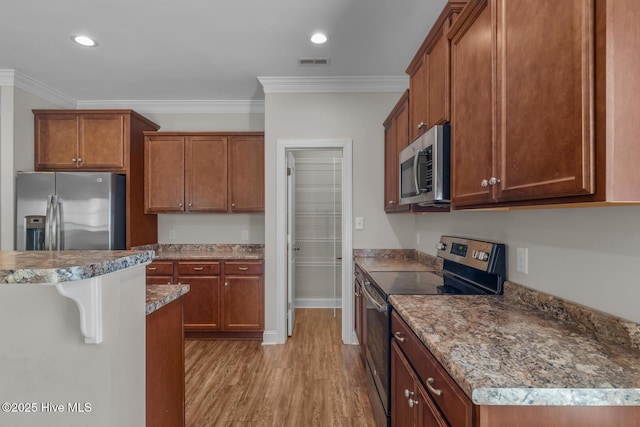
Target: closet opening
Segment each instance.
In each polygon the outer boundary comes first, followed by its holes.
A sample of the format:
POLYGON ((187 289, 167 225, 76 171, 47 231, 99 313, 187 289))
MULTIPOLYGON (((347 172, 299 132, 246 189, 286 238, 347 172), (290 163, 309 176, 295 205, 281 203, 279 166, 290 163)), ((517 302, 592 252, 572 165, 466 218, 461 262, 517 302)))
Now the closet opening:
POLYGON ((289 302, 292 306, 288 318, 288 336, 294 334, 295 308, 331 310, 334 318, 341 315, 342 295, 342 170, 343 157, 341 150, 293 150, 287 150, 287 240, 289 249, 289 302))

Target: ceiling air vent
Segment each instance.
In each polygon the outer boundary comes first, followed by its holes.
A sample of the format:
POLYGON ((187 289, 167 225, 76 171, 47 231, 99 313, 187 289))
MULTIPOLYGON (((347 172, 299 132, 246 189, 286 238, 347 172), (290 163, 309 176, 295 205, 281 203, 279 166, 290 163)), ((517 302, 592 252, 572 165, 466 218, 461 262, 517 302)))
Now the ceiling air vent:
POLYGON ((305 65, 303 66, 310 65, 328 65, 330 59, 326 58, 300 58, 299 61, 299 65, 305 65))

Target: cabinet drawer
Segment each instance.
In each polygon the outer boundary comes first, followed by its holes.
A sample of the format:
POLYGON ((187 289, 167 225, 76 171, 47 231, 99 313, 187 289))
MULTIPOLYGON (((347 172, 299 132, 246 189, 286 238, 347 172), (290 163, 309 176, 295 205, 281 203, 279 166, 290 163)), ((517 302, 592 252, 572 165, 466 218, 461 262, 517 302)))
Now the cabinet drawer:
POLYGON ((263 262, 233 261, 224 263, 224 271, 225 275, 263 275, 263 262))
POLYGON ((146 267, 146 272, 148 276, 156 276, 160 275, 165 276, 169 276, 173 275, 173 262, 169 261, 154 261, 146 267))
POLYGON ((177 265, 179 275, 220 275, 220 262, 202 262, 192 261, 190 262, 178 262, 177 265))
POLYGON ((173 282, 173 276, 159 276, 147 275, 146 280, 146 284, 149 285, 161 285, 172 284, 173 282))
POLYGON ((397 313, 393 311, 392 318, 392 340, 400 347, 415 370, 431 397, 445 416, 451 426, 472 426, 473 406, 469 399, 419 339, 400 317, 397 313), (442 392, 438 394, 433 392, 434 389, 442 392))

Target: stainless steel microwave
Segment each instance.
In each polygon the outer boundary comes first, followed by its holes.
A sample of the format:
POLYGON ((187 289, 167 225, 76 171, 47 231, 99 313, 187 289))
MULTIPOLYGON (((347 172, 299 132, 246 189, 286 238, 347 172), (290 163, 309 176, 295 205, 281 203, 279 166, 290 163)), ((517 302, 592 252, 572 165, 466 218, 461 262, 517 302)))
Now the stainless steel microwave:
POLYGON ((399 160, 400 188, 400 204, 417 204, 421 206, 435 206, 448 205, 450 201, 450 125, 448 124, 434 126, 415 140, 407 147, 400 152, 399 160))

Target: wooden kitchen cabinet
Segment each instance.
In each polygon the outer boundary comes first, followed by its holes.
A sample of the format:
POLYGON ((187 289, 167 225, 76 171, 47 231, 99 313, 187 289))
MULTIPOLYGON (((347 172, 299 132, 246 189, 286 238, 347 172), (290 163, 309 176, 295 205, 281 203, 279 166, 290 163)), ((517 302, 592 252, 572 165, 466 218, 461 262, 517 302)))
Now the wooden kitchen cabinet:
POLYGON ((264 136, 247 135, 245 136, 232 136, 229 140, 229 159, 228 163, 229 173, 229 186, 230 212, 264 212, 264 136))
POLYGON ((213 133, 209 132, 187 133, 169 133, 147 132, 145 136, 145 212, 152 213, 173 212, 264 212, 264 134, 259 132, 245 133, 213 133))
POLYGON ((264 264, 260 261, 226 261, 224 265, 223 313, 223 331, 262 331, 264 327, 264 296, 263 273, 264 264))
POLYGON ((466 5, 466 1, 454 1, 447 3, 419 49, 412 60, 406 71, 410 78, 409 117, 409 142, 414 140, 434 125, 442 124, 449 121, 450 117, 450 44, 446 34, 458 15, 466 5))
POLYGON ((449 426, 471 427, 474 422, 474 407, 471 401, 465 394, 399 315, 393 311, 391 318, 391 334, 392 338, 391 361, 391 407, 392 425, 449 426), (401 420, 413 419, 415 424, 395 423, 394 414, 401 420), (424 423, 416 423, 419 418, 424 423))
MULTIPOLYGON (((551 0, 472 0, 450 31, 452 72, 451 119, 452 151, 452 200, 455 207, 519 206, 532 204, 585 203, 619 203, 640 201, 640 188, 632 183, 640 176, 632 158, 638 154, 631 135, 640 130, 640 125, 625 112, 636 107, 640 91, 640 78, 635 76, 636 62, 623 59, 630 53, 611 48, 623 46, 632 26, 631 10, 638 12, 639 6, 630 1, 616 4, 616 9, 628 12, 607 14, 607 0, 557 3, 551 0), (635 130, 621 134, 612 132, 619 124, 635 130), (624 96, 614 90, 618 81, 626 88, 624 96)), ((640 35, 640 30, 633 29, 633 34, 640 35)))
POLYGON ((393 427, 448 427, 448 424, 434 402, 429 396, 409 362, 397 345, 392 342, 391 347, 391 359, 390 363, 391 369, 391 418, 393 427))
POLYGON ((384 171, 385 182, 384 187, 384 204, 385 212, 391 212, 408 211, 411 205, 399 205, 400 194, 399 183, 399 152, 409 144, 409 91, 405 91, 383 124, 385 131, 384 142, 385 146, 384 151, 385 158, 384 171))
POLYGON ((264 262, 255 260, 183 260, 179 261, 155 261, 147 266, 147 284, 181 283, 190 285, 190 292, 184 296, 184 327, 187 337, 206 338, 232 338, 261 339, 264 328, 264 262))
POLYGON ((33 110, 34 118, 34 166, 36 171, 67 171, 71 172, 86 171, 118 173, 125 176, 126 188, 126 248, 157 242, 157 216, 144 214, 144 146, 143 131, 156 131, 159 126, 132 110, 33 110))

